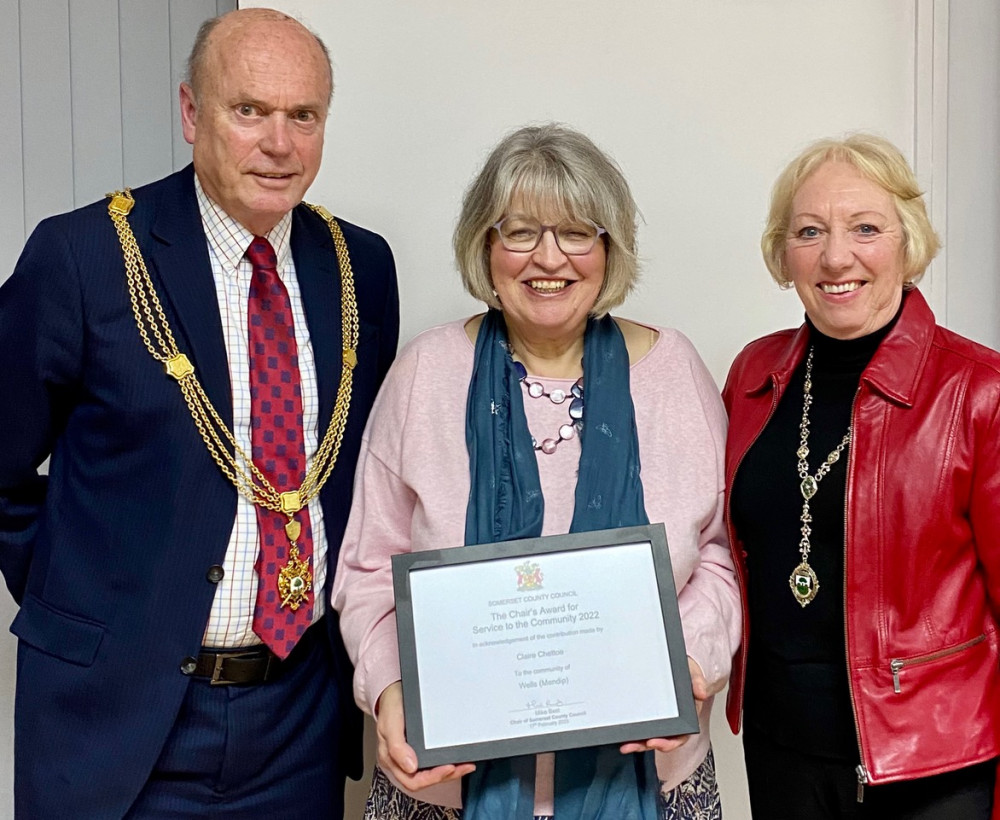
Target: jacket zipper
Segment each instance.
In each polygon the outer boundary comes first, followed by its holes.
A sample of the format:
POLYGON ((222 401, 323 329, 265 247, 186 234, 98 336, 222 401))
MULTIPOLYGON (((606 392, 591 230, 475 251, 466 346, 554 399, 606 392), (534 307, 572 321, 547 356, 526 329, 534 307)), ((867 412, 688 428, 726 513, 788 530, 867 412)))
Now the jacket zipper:
POLYGON ((890 666, 893 678, 893 689, 896 694, 901 694, 900 673, 905 667, 918 665, 940 659, 965 650, 982 642, 986 639, 986 634, 981 635, 958 645, 932 653, 907 659, 891 659, 890 666))
MULTIPOLYGON (((843 587, 845 651, 845 659, 848 676, 849 693, 860 760, 856 769, 858 781, 857 792, 857 803, 863 803, 864 795, 864 788, 868 783, 868 774, 864 761, 864 751, 857 714, 857 709, 851 670, 848 635, 849 630, 847 593, 848 587, 848 501, 852 482, 853 452, 856 439, 852 439, 851 446, 847 453, 844 508, 844 556, 843 587)), ((856 431, 855 418, 856 403, 862 388, 859 383, 851 408, 851 429, 856 431)))

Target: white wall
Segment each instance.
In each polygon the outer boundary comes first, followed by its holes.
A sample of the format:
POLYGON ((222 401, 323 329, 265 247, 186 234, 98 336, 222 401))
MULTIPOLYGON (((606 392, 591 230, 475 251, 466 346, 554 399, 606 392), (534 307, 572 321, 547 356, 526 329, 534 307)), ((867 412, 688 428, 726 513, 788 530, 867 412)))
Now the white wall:
MULTIPOLYGON (((802 321, 799 301, 774 287, 760 259, 758 243, 771 182, 786 162, 812 138, 870 129, 896 142, 914 163, 947 247, 923 286, 941 321, 992 345, 999 341, 996 270, 1000 210, 996 173, 999 9, 993 0, 700 0, 639 0, 612 6, 598 0, 464 0, 333 2, 326 0, 241 2, 274 7, 303 18, 327 41, 335 60, 336 90, 324 165, 310 196, 347 218, 382 232, 395 250, 401 285, 404 340, 430 325, 476 311, 478 306, 462 293, 450 253, 450 238, 463 189, 501 134, 522 124, 558 119, 584 131, 617 159, 630 181, 645 219, 640 238, 645 273, 641 288, 619 313, 679 328, 691 337, 720 383, 740 346, 762 333, 802 321)), ((725 729, 720 702, 713 731, 727 818, 749 817, 739 742, 725 729)))
POLYGON ((797 299, 773 287, 756 250, 769 190, 777 171, 810 138, 869 128, 897 142, 910 157, 914 151, 916 5, 905 0, 856 0, 836 2, 718 0, 624 3, 616 9, 599 0, 510 0, 501 4, 479 0, 422 0, 418 3, 378 0, 357 3, 293 0, 263 3, 304 17, 327 41, 335 60, 336 88, 326 159, 311 195, 339 214, 385 233, 396 253, 401 279, 404 339, 430 324, 473 312, 477 306, 462 293, 450 254, 450 238, 462 191, 496 140, 509 129, 530 122, 558 119, 581 129, 617 158, 631 183, 646 221, 639 236, 645 271, 641 289, 620 313, 678 327, 690 336, 720 380, 738 348, 754 336, 801 319, 797 299))
POLYGON ((1000 4, 993 0, 952 0, 948 17, 948 67, 946 103, 946 156, 945 227, 945 235, 947 256, 946 299, 946 323, 957 331, 1000 350, 1000 175, 1000 4))

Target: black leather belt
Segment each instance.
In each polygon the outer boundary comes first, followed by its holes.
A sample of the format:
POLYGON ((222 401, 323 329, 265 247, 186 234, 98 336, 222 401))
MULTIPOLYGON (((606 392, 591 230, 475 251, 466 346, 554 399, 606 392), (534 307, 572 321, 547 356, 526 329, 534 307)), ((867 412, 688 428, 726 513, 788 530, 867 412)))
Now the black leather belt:
POLYGON ((220 651, 203 650, 198 655, 193 676, 207 678, 212 685, 247 685, 263 683, 280 675, 282 661, 266 647, 260 646, 242 650, 220 651))
POLYGON ((235 649, 222 649, 202 648, 196 659, 186 659, 194 662, 193 670, 182 668, 182 673, 206 679, 213 685, 250 685, 263 683, 275 679, 307 658, 319 646, 326 643, 325 616, 307 629, 287 658, 283 661, 264 645, 235 649))

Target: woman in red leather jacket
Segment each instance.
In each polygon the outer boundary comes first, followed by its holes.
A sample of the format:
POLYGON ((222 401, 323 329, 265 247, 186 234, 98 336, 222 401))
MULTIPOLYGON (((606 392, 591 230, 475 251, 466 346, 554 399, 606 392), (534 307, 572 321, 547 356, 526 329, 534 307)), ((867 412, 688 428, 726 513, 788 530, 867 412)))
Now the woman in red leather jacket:
POLYGON ((738 732, 742 710, 751 807, 755 818, 922 818, 989 819, 1000 746, 1000 681, 997 622, 1000 605, 1000 355, 938 326, 915 284, 939 247, 913 174, 900 152, 881 138, 857 135, 813 144, 789 165, 776 182, 761 249, 770 272, 781 287, 794 287, 805 308, 805 324, 755 340, 739 354, 723 392, 730 418, 727 454, 729 532, 744 598, 744 640, 732 674, 728 712, 732 729, 738 732))

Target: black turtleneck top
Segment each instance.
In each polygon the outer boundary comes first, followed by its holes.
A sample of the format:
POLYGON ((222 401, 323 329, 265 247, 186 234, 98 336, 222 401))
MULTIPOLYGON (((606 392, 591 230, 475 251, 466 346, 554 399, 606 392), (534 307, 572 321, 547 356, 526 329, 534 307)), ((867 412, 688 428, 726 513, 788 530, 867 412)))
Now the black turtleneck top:
MULTIPOLYGON (((847 676, 844 609, 845 503, 847 466, 854 441, 821 481, 809 504, 813 518, 809 562, 819 579, 819 590, 813 601, 803 608, 793 596, 788 578, 801 560, 799 548, 802 504, 797 467, 804 392, 805 357, 795 372, 770 421, 745 456, 734 479, 731 501, 732 522, 746 552, 750 633, 744 708, 744 722, 780 745, 829 758, 857 761, 859 750, 847 676)), ((809 475, 814 475, 827 455, 840 443, 848 428, 861 374, 898 318, 879 330, 858 339, 840 340, 823 335, 807 320, 810 346, 814 349, 808 464, 809 475)))

